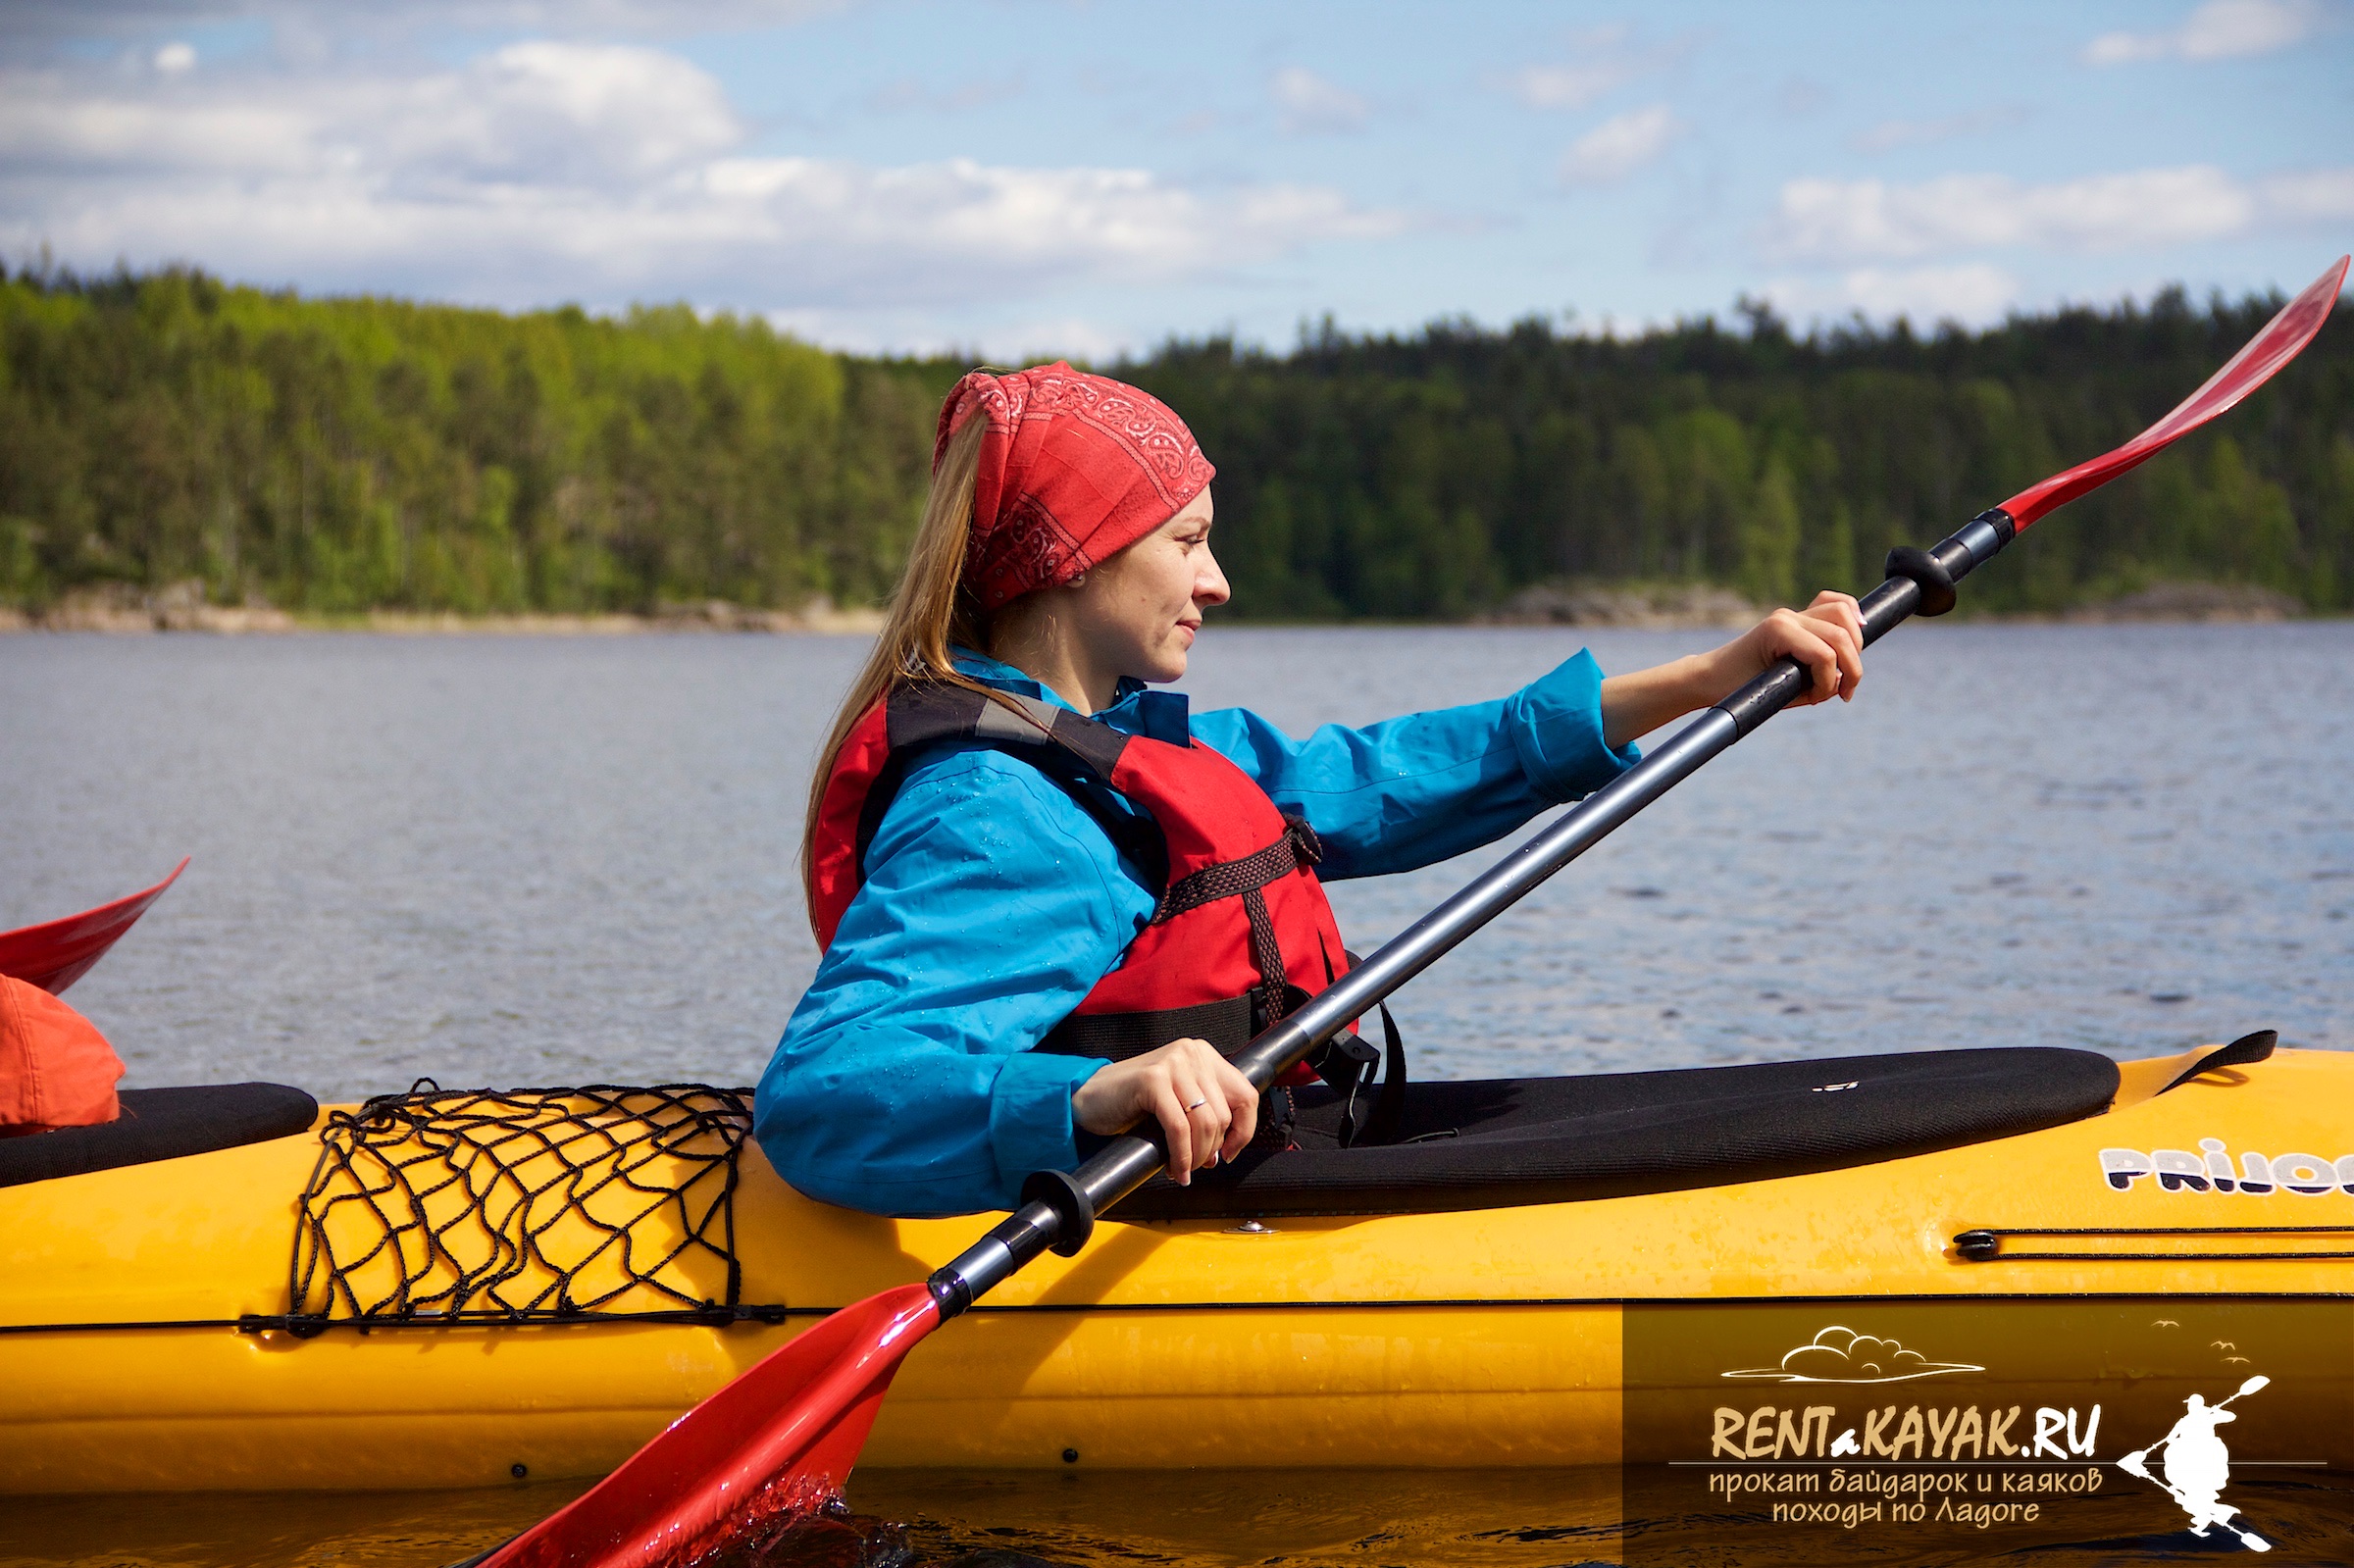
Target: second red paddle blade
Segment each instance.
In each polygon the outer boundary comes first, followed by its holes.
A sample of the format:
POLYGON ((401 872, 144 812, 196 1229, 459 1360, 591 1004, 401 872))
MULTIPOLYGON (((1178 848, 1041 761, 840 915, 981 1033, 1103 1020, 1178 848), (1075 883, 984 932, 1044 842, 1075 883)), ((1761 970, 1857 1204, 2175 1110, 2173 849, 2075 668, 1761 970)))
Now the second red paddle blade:
POLYGON ((2227 411, 2267 381, 2301 351, 2318 332, 2335 303, 2353 258, 2343 257, 2283 308, 2255 337, 2182 403, 2124 445, 2044 481, 2004 502, 2001 508, 2021 531, 2052 510, 2099 486, 2156 454, 2180 436, 2227 411))
POLYGON ((732 1533, 787 1511, 813 1509, 839 1492, 867 1438, 881 1400, 904 1356, 940 1323, 937 1305, 923 1285, 904 1286, 842 1308, 759 1362, 675 1422, 590 1491, 485 1559, 481 1568, 648 1568, 685 1562, 732 1533))
POLYGON ((58 995, 88 971, 173 883, 189 862, 185 856, 169 876, 153 887, 81 913, 0 934, 0 973, 58 995))

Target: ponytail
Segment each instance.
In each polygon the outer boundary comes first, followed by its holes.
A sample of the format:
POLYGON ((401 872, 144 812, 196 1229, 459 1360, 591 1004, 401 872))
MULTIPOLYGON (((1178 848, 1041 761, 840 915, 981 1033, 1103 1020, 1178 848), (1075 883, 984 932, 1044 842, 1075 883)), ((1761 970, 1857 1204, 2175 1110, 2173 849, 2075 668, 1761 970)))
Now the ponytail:
POLYGON ((836 716, 811 782, 805 812, 801 863, 804 897, 815 925, 812 850, 825 791, 844 744, 860 720, 898 686, 915 681, 956 684, 998 698, 998 693, 954 670, 951 643, 981 650, 987 646, 987 616, 963 579, 981 447, 989 420, 977 412, 952 433, 935 468, 923 514, 883 630, 836 716))

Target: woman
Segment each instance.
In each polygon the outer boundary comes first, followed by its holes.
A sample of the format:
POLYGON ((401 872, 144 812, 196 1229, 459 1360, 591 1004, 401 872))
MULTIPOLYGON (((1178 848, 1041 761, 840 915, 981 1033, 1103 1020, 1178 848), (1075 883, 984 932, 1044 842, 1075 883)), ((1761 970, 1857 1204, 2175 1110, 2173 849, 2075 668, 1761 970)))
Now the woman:
POLYGON ((1210 546, 1212 469, 1178 417, 1147 393, 1058 363, 1005 376, 968 375, 943 407, 928 504, 884 633, 844 703, 821 759, 805 824, 804 885, 823 958, 757 1090, 756 1136, 779 1172, 804 1194, 870 1211, 915 1217, 1009 1207, 1032 1170, 1073 1168, 1094 1139, 1157 1120, 1176 1182, 1238 1156, 1261 1133, 1260 1097, 1222 1055, 1348 966, 1318 880, 1407 871, 1472 849, 1607 782, 1635 761, 1637 736, 1717 700, 1785 654, 1813 672, 1805 704, 1853 695, 1861 676, 1861 619, 1852 597, 1824 592, 1803 614, 1780 610, 1715 652, 1607 680, 1584 651, 1506 699, 1291 739, 1244 709, 1190 716, 1183 697, 1147 688, 1182 678, 1204 611, 1230 597, 1210 546))

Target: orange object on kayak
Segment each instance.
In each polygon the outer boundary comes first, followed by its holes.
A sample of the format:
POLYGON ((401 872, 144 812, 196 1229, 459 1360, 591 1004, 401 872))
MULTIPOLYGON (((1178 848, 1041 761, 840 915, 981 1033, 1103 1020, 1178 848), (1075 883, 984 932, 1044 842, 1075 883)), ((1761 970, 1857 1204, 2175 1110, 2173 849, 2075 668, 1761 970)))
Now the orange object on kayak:
POLYGON ((120 1112, 116 1087, 125 1065, 93 1024, 52 993, 25 981, 0 975, 0 1137, 113 1122, 120 1112))
POLYGON ((76 915, 0 934, 0 976, 19 980, 58 995, 90 969, 179 876, 189 861, 185 856, 167 878, 149 889, 76 915))

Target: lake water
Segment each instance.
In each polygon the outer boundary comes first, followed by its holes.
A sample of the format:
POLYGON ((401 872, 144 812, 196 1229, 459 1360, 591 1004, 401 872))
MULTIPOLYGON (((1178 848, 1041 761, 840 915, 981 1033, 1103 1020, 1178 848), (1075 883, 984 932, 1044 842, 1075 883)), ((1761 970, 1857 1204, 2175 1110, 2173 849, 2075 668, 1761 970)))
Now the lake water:
MULTIPOLYGON (((136 1087, 262 1077, 348 1099, 432 1076, 446 1086, 754 1080, 814 963, 793 859, 811 753, 863 645, 819 637, 416 638, 325 635, 251 639, 0 636, 0 929, 75 911, 149 885, 187 853, 186 876, 71 997, 118 1044, 136 1087)), ((1873 651, 1858 702, 1776 719, 1404 992, 1396 1007, 1423 1076, 1552 1074, 1974 1044, 2073 1044, 2132 1057, 2277 1027, 2288 1044, 2354 1048, 2354 624, 2251 627, 1911 626, 1873 651)), ((1138 1513, 1127 1493, 989 1478, 876 1479, 855 1498, 942 1552, 993 1543, 1061 1560, 1575 1562, 1594 1522, 1569 1482, 1538 1498, 1526 1477, 1473 1477, 1283 1494, 1206 1478, 1138 1513), (1283 1523, 1246 1543, 1219 1539, 1235 1508, 1283 1523)), ((174 1499, 16 1509, 17 1562, 441 1562, 451 1527, 551 1504, 502 1492, 472 1499, 174 1499)), ((1576 649, 1574 632, 1461 629, 1212 631, 1186 686, 1201 707, 1247 702, 1292 730, 1500 695, 1576 649)), ((1484 864, 1485 856, 1333 891, 1354 945, 1375 944, 1484 864)), ((1587 639, 1610 671, 1706 646, 1708 633, 1595 632, 1587 639)))
MULTIPOLYGON (((73 995, 121 1047, 134 1087, 262 1077, 352 1098, 432 1075, 447 1085, 754 1079, 815 964, 794 865, 810 755, 863 645, 823 637, 397 638, 329 635, 271 639, 0 637, 0 928, 74 911, 151 884, 186 853, 186 876, 73 995)), ((2274 1026, 2292 1043, 2354 1047, 2354 623, 2255 627, 1910 627, 1875 649, 1858 701, 1777 718, 1402 994, 1397 1007, 1424 1074, 1560 1073, 1946 1045, 2048 1042, 2140 1055, 2274 1026)), ((1187 687, 1201 707, 1248 702, 1293 731, 1500 695, 1577 648, 1573 633, 1510 630, 1217 631, 1205 638, 1187 687)), ((1482 856, 1333 890, 1353 944, 1378 942, 1483 864, 1482 856)), ((1707 633, 1594 633, 1605 669, 1626 670, 1706 644, 1707 633)))

